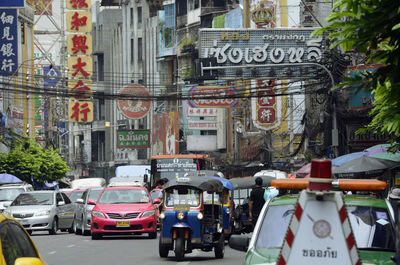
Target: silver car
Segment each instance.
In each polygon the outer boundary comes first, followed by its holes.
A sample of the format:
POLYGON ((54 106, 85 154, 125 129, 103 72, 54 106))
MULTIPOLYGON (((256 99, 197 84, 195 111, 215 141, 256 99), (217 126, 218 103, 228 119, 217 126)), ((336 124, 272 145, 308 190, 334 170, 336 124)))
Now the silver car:
POLYGON ((91 213, 94 206, 103 188, 89 188, 83 193, 81 198, 77 199, 75 203, 74 226, 74 230, 75 234, 89 235, 91 230, 91 213))
POLYGON ((41 231, 45 230, 49 231, 49 234, 56 234, 58 230, 64 231, 73 232, 73 223, 74 207, 69 198, 64 193, 57 191, 33 191, 19 194, 11 204, 5 211, 7 213, 12 216, 20 222, 28 232, 30 234, 34 231, 41 231))

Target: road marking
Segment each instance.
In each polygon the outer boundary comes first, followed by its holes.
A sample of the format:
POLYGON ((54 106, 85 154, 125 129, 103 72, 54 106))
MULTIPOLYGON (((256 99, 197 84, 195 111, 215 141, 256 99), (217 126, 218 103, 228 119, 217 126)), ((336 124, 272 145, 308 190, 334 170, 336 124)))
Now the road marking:
POLYGON ((49 252, 48 255, 52 255, 56 253, 56 251, 51 251, 53 252, 49 252))
POLYGON ((69 248, 71 248, 75 246, 73 243, 72 245, 66 246, 69 248))

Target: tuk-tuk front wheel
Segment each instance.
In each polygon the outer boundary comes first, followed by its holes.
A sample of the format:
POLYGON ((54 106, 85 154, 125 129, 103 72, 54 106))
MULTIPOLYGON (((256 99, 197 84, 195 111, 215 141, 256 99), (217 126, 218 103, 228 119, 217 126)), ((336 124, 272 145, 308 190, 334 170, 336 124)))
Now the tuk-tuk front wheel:
POLYGON ((185 239, 181 236, 177 238, 176 238, 175 242, 174 240, 175 245, 174 249, 175 255, 177 261, 182 261, 184 259, 185 249, 185 239))
POLYGON ((214 248, 215 256, 216 259, 222 259, 224 257, 224 253, 225 241, 224 236, 222 233, 217 244, 214 248))
POLYGON ((164 246, 161 242, 161 237, 160 235, 159 244, 159 256, 162 258, 167 258, 168 256, 169 249, 165 244, 164 246))

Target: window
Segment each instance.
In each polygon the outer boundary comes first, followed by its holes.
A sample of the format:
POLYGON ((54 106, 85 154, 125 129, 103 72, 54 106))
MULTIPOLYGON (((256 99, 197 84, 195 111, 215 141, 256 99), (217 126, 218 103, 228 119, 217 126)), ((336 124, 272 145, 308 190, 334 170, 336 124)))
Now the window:
POLYGON ((138 38, 138 60, 141 61, 142 61, 143 57, 142 59, 143 56, 142 55, 142 38, 138 38))
POLYGON ((130 59, 132 65, 134 62, 134 39, 131 39, 130 42, 130 59))
POLYGON ((32 257, 37 258, 39 257, 31 241, 28 236, 22 228, 17 224, 12 221, 5 221, 0 227, 1 242, 3 255, 7 265, 14 265, 16 259, 23 257, 32 257))
POLYGON ((63 202, 63 201, 62 197, 60 193, 56 193, 56 204, 58 205, 59 202, 63 202))
POLYGON ((130 26, 133 27, 133 20, 134 16, 133 12, 133 8, 130 8, 130 26))
POLYGON ((104 54, 98 54, 98 81, 104 81, 104 54))
POLYGON ((141 24, 142 22, 142 7, 137 7, 137 12, 138 20, 138 24, 141 24))
POLYGON ((71 201, 66 194, 62 193, 61 194, 65 202, 65 204, 70 204, 71 202, 71 201))

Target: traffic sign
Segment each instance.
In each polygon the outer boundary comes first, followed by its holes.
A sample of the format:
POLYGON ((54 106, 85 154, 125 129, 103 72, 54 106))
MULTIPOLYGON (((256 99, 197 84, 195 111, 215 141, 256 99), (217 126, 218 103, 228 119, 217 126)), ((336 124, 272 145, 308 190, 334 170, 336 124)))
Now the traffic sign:
POLYGON ((0 3, 0 8, 24 8, 25 6, 25 0, 1 0, 0 3))

